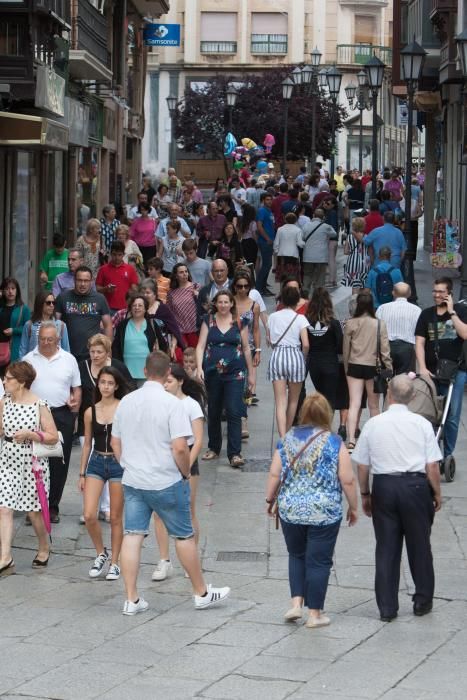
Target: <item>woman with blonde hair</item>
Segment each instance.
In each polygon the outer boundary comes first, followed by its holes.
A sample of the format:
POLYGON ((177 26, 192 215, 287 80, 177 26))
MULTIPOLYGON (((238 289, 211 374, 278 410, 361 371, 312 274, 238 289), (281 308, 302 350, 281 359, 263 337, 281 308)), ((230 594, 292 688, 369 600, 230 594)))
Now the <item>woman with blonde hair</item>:
POLYGON ((330 624, 330 618, 322 613, 324 605, 335 545, 343 514, 342 503, 342 490, 345 494, 348 504, 346 519, 350 527, 357 522, 357 497, 356 482, 348 452, 340 437, 331 432, 332 412, 330 405, 322 394, 315 393, 306 397, 300 413, 299 425, 292 428, 281 439, 272 460, 266 491, 266 502, 270 516, 277 505, 281 526, 289 556, 289 579, 291 598, 291 607, 284 615, 285 621, 295 621, 302 618, 304 605, 308 608, 307 628, 318 628, 330 624))

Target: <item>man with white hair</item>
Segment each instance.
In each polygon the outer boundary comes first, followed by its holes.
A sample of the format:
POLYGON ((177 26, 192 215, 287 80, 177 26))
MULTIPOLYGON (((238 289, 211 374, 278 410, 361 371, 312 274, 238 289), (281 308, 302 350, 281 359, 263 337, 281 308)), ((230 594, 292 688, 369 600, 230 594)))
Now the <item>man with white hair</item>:
POLYGON ((386 323, 394 372, 395 375, 415 371, 416 362, 415 353, 415 330, 421 311, 420 307, 407 301, 411 295, 411 287, 404 282, 399 282, 394 285, 392 294, 394 301, 380 305, 376 311, 376 317, 386 323))
POLYGON ((376 541, 376 553, 375 592, 381 620, 388 622, 397 617, 401 557, 404 538, 415 591, 413 598, 413 613, 417 616, 425 615, 432 610, 434 587, 434 573, 430 539, 434 513, 441 508, 439 461, 442 457, 432 426, 426 419, 410 411, 408 407, 414 393, 412 381, 407 375, 398 375, 390 381, 388 391, 389 410, 372 418, 365 424, 351 459, 358 464, 358 476, 364 513, 372 518, 376 541), (369 482, 370 470, 373 477, 371 492, 369 482))

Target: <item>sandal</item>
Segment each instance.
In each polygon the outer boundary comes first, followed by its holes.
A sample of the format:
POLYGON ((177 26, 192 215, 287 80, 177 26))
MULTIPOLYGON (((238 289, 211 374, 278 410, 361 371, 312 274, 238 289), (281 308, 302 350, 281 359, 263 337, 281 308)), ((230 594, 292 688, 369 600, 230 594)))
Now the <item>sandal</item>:
POLYGON ((245 459, 240 455, 235 455, 229 460, 231 468, 232 467, 237 468, 245 464, 245 459))
POLYGON ((202 461, 210 461, 218 458, 220 456, 212 450, 208 449, 205 453, 202 458, 202 461))
POLYGON ((355 442, 349 442, 347 445, 347 449, 350 455, 352 453, 355 448, 356 444, 355 442))
POLYGON ((38 559, 38 556, 35 557, 32 563, 32 568, 42 568, 47 567, 50 557, 50 552, 46 560, 42 560, 38 559))

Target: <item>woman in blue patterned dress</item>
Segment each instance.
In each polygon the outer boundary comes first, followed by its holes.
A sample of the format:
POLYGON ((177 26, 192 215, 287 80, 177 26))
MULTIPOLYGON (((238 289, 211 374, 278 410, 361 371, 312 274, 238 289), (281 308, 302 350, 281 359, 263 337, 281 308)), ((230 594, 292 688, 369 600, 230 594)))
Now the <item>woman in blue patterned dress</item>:
POLYGON ((310 610, 306 626, 310 628, 322 627, 330 624, 330 618, 322 614, 337 536, 342 518, 342 490, 348 502, 347 521, 351 527, 357 520, 357 497, 356 482, 348 452, 340 437, 331 433, 332 410, 324 396, 315 392, 306 398, 301 409, 299 425, 290 429, 279 442, 271 464, 266 494, 266 502, 270 513, 278 490, 277 503, 281 525, 289 556, 289 580, 292 605, 285 615, 285 621, 295 621, 302 617, 304 604, 310 610))

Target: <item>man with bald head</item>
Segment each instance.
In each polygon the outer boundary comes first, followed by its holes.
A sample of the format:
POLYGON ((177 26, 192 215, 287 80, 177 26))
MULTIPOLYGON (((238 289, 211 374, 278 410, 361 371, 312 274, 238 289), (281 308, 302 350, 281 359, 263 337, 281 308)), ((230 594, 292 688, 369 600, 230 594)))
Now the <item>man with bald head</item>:
POLYGON ((397 282, 393 288, 394 301, 380 305, 376 311, 377 318, 384 321, 387 328, 394 373, 395 375, 415 371, 416 364, 415 351, 415 329, 421 310, 417 305, 407 302, 411 295, 411 287, 404 282, 397 282))
POLYGON ((376 541, 375 564, 375 587, 376 599, 382 621, 388 622, 397 617, 401 557, 404 538, 411 572, 416 591, 412 597, 414 615, 421 616, 431 612, 434 592, 434 573, 430 539, 434 513, 441 508, 439 460, 442 456, 431 425, 426 419, 410 411, 408 406, 414 394, 413 381, 406 375, 399 375, 391 380, 388 389, 388 411, 372 418, 365 424, 352 457, 358 465, 358 476, 364 513, 372 518, 376 541), (373 477, 372 485, 370 490, 369 478, 370 470, 373 477))

